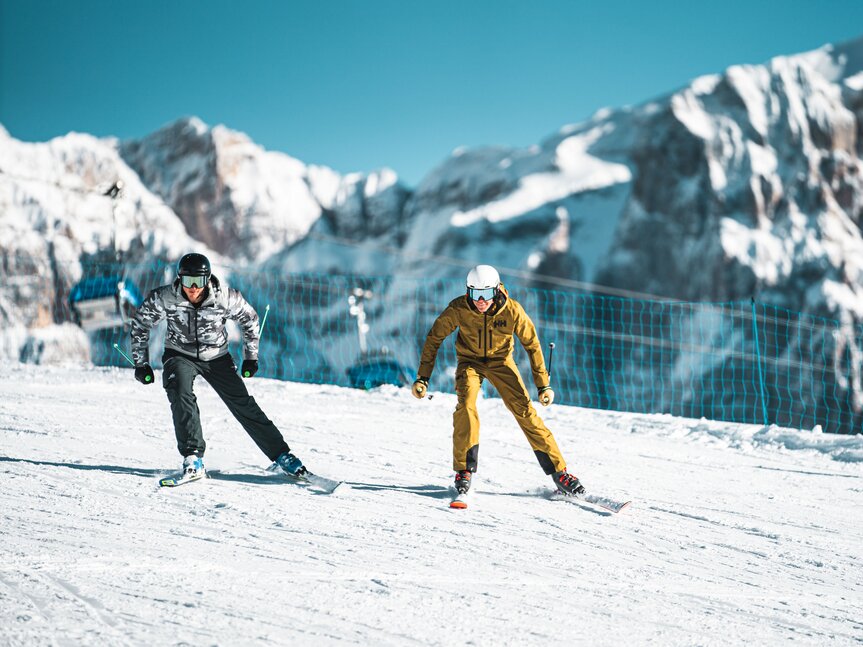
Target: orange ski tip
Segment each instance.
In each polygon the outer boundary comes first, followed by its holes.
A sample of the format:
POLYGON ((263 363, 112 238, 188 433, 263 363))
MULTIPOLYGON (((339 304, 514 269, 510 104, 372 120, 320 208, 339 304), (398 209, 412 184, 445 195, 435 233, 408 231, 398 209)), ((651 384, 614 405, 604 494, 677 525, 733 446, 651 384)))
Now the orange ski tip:
POLYGON ((468 504, 462 501, 454 501, 450 503, 450 507, 456 509, 466 509, 468 504))

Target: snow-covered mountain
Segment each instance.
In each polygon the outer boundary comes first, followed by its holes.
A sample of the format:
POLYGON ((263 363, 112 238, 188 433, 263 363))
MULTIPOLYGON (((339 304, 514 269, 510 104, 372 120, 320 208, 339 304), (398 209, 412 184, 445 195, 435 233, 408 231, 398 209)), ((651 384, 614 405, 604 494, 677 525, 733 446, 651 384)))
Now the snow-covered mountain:
POLYGON ((122 142, 119 147, 120 154, 151 191, 162 198, 180 218, 190 235, 223 254, 238 261, 260 262, 283 249, 305 239, 319 220, 324 220, 321 226, 328 234, 356 239, 379 236, 391 229, 400 218, 407 189, 401 186, 394 172, 385 169, 365 175, 357 173, 341 176, 329 168, 305 164, 285 154, 263 150, 245 135, 222 126, 210 128, 196 117, 180 120, 141 140, 122 142))
MULTIPOLYGON (((210 251, 222 261, 273 276, 314 272, 392 277, 438 285, 460 281, 469 266, 481 261, 499 266, 506 282, 522 286, 594 287, 597 293, 645 294, 694 301, 756 300, 854 326, 863 320, 863 239, 860 228, 863 203, 863 39, 798 55, 778 57, 762 65, 733 66, 721 74, 698 78, 684 88, 633 107, 600 110, 590 120, 564 127, 541 143, 528 148, 458 149, 411 190, 390 170, 344 175, 263 149, 242 134, 188 117, 138 141, 119 142, 72 134, 45 144, 26 144, 0 134, 0 241, 6 261, 0 297, 4 352, 14 357, 29 328, 63 320, 63 295, 74 275, 55 286, 43 278, 59 274, 51 259, 72 262, 121 249, 125 260, 167 259, 191 247, 210 251), (111 242, 112 202, 103 196, 104 188, 120 177, 127 183, 126 196, 117 212, 122 228, 111 242)), ((416 359, 416 340, 403 337, 419 315, 407 309, 378 332, 411 363, 416 359)), ((387 308, 404 298, 404 286, 385 280, 375 285, 377 308, 387 308)), ((331 330, 344 308, 325 303, 320 314, 293 324, 331 330)), ((801 340, 790 340, 787 353, 804 366, 815 352, 831 358, 833 348, 808 348, 801 340)), ((318 348, 322 366, 337 361, 318 348)), ((780 388, 783 377, 767 375, 780 388)), ((691 373, 691 367, 675 367, 677 373, 691 373)), ((833 379, 821 380, 828 391, 833 379)))
POLYGON ((598 282, 690 300, 758 299, 798 310, 836 316, 840 307, 863 315, 861 284, 863 261, 860 221, 863 210, 863 193, 860 132, 863 121, 863 39, 841 47, 828 47, 805 55, 777 58, 762 66, 733 66, 722 75, 703 77, 667 98, 638 108, 632 118, 641 123, 630 157, 636 179, 610 251, 596 274, 598 282))
POLYGON ((405 266, 459 274, 445 265, 432 267, 421 257, 432 254, 472 261, 481 259, 506 267, 691 301, 756 298, 799 309, 835 315, 841 306, 863 314, 860 286, 863 251, 859 226, 863 204, 863 140, 863 43, 863 39, 797 56, 779 57, 763 65, 730 67, 724 74, 699 78, 681 90, 633 108, 602 110, 587 122, 568 126, 539 145, 525 150, 492 149, 457 152, 424 180, 408 205, 413 226, 406 244, 405 266))
MULTIPOLYGON (((305 165, 284 154, 264 151, 243 135, 221 126, 210 128, 195 118, 183 119, 140 141, 121 142, 74 133, 43 143, 18 142, 0 127, 0 248, 4 261, 0 269, 0 319, 3 325, 0 347, 3 357, 18 359, 35 337, 43 344, 62 344, 83 358, 87 357, 87 339, 70 327, 48 333, 44 327, 71 321, 68 297, 74 285, 85 276, 116 273, 134 281, 146 289, 166 279, 153 267, 171 267, 180 255, 192 249, 209 255, 219 275, 228 276, 226 265, 252 266, 276 251, 310 237, 310 229, 335 237, 372 237, 395 245, 394 234, 408 192, 390 169, 341 177, 330 169, 305 165), (122 191, 112 197, 109 189, 121 182, 122 191)), ((47 356, 62 356, 62 350, 47 356)))

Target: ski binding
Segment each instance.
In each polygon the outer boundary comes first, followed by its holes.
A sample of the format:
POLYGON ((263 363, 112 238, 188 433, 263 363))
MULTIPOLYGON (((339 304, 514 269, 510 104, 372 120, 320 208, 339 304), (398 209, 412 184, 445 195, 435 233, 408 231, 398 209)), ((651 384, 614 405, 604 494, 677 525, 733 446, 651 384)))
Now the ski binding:
POLYGON ((206 472, 202 470, 201 471, 190 473, 180 472, 160 480, 159 483, 160 487, 176 487, 202 479, 206 477, 206 472))
POLYGON ((288 474, 275 462, 266 470, 272 473, 284 476, 293 482, 301 483, 305 483, 318 489, 327 494, 333 494, 343 486, 344 482, 320 476, 304 469, 303 473, 295 475, 288 474))

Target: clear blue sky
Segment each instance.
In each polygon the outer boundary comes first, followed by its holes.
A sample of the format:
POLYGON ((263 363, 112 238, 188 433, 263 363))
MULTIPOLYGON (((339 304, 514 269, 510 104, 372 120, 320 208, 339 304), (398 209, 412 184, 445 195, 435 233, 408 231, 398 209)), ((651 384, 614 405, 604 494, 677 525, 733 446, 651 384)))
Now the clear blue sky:
POLYGON ((532 0, 282 0, 0 0, 0 122, 17 139, 40 142, 72 130, 123 138, 141 137, 180 117, 191 115, 244 132, 267 149, 283 151, 305 162, 327 165, 342 173, 391 167, 413 186, 457 146, 504 145, 524 146, 539 142, 566 124, 584 120, 601 107, 637 104, 685 85, 690 79, 740 63, 761 63, 776 55, 795 53, 863 35, 863 0, 727 0, 719 2, 532 0))

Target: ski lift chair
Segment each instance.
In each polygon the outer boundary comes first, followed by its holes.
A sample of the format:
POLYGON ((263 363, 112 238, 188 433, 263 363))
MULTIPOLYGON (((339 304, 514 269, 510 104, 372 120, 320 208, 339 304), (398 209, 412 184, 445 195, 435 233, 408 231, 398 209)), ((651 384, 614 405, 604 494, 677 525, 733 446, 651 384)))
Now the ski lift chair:
POLYGON ((346 370, 351 387, 365 389, 366 390, 388 384, 399 386, 403 386, 412 382, 410 375, 410 369, 400 363, 393 357, 389 355, 387 351, 383 350, 375 353, 371 353, 361 357, 357 362, 346 370))
POLYGON ((75 321, 85 332, 121 327, 132 317, 143 300, 140 292, 133 282, 118 275, 113 275, 82 280, 74 286, 69 297, 70 307, 75 321))

